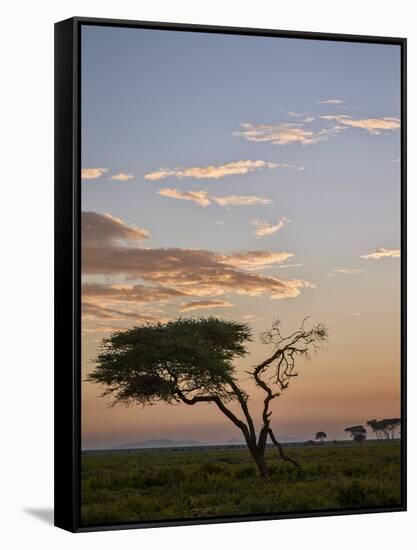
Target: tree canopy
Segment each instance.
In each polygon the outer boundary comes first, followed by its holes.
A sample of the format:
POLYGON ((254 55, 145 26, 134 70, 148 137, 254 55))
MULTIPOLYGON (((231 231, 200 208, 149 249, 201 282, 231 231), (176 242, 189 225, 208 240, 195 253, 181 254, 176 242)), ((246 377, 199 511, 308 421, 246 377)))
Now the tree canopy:
POLYGON ((375 419, 367 421, 367 425, 369 426, 378 439, 394 439, 396 433, 400 430, 401 426, 401 418, 388 418, 380 420, 375 419))
POLYGON ((322 431, 320 431, 315 434, 315 439, 320 441, 323 442, 323 440, 327 438, 327 436, 326 432, 322 431))
POLYGON ((356 443, 357 442, 361 443, 365 440, 367 436, 367 432, 363 425, 356 425, 349 427, 345 428, 345 432, 350 434, 350 435, 356 443))
POLYGON ((251 331, 247 325, 230 321, 223 321, 213 317, 199 319, 180 319, 164 324, 160 323, 138 326, 126 331, 116 332, 102 342, 102 348, 96 360, 97 367, 88 377, 89 381, 102 384, 106 387, 105 394, 112 394, 115 403, 133 403, 146 405, 161 401, 169 403, 199 396, 218 397, 227 401, 236 397, 234 392, 230 391, 228 384, 234 380, 235 372, 233 360, 246 354, 245 344, 252 339, 251 331))

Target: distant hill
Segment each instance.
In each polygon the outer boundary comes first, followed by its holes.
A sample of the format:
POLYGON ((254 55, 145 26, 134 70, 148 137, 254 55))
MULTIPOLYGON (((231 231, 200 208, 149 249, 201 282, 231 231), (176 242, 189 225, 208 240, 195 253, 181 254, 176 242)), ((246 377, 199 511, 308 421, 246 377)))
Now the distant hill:
MULTIPOLYGON (((133 442, 129 442, 117 445, 110 448, 113 450, 138 449, 162 448, 187 447, 225 446, 246 445, 244 439, 232 438, 225 441, 220 441, 208 443, 196 440, 186 440, 164 439, 153 439, 133 442)), ((291 437, 282 436, 279 440, 283 443, 296 442, 301 440, 291 437)))
POLYGON ((127 449, 146 448, 177 447, 198 446, 205 445, 202 442, 193 440, 183 440, 161 439, 152 439, 136 442, 130 442, 114 446, 113 449, 127 449))
POLYGON ((223 444, 230 445, 240 445, 245 444, 245 441, 242 439, 232 438, 228 440, 223 444))

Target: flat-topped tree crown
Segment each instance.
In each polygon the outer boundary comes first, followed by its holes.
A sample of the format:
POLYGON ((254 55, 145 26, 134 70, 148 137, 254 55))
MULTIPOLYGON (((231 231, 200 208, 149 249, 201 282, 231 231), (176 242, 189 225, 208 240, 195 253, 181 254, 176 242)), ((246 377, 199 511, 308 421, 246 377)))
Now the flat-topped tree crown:
POLYGON ((321 441, 319 442, 323 443, 324 439, 328 438, 326 432, 322 431, 320 431, 315 434, 315 439, 321 441))
POLYGON ((128 404, 135 403, 144 405, 159 401, 171 402, 201 396, 218 396, 229 401, 236 396, 228 390, 227 384, 234 379, 235 369, 232 361, 247 354, 245 344, 251 340, 251 331, 248 325, 231 321, 226 321, 211 317, 194 319, 179 319, 164 324, 160 323, 137 326, 129 330, 117 332, 103 340, 101 351, 96 360, 96 368, 88 377, 89 381, 106 385, 104 394, 113 396, 115 402, 128 404))

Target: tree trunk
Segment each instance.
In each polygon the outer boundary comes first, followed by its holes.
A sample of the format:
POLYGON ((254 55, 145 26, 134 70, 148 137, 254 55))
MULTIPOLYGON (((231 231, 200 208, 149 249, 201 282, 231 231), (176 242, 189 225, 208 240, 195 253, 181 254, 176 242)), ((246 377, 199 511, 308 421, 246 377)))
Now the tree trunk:
POLYGON ((252 440, 248 439, 247 442, 248 448, 253 459, 258 469, 261 478, 265 479, 269 477, 269 472, 265 458, 265 453, 260 450, 256 443, 256 440, 252 440))
POLYGON ((267 464, 265 458, 264 454, 258 452, 257 453, 253 455, 253 457, 256 463, 257 467, 259 471, 260 477, 264 479, 269 478, 269 472, 267 464))

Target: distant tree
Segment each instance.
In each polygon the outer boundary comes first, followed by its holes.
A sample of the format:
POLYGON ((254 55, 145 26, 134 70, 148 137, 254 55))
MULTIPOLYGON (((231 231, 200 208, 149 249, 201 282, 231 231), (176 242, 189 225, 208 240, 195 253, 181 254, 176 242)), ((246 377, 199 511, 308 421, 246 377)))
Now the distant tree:
POLYGON ((354 441, 359 443, 363 442, 366 438, 367 436, 367 432, 365 427, 361 425, 356 425, 349 427, 345 428, 345 432, 350 434, 354 441))
POLYGON ((378 440, 383 439, 394 439, 396 433, 400 431, 401 423, 401 418, 389 418, 380 420, 374 419, 367 422, 367 424, 372 430, 376 436, 378 440))
POLYGON ((387 418, 389 419, 385 419, 381 420, 382 429, 386 439, 394 439, 395 435, 396 432, 400 430, 401 426, 401 419, 399 418, 387 418))
POLYGON ((327 437, 327 435, 324 431, 320 431, 315 434, 315 440, 319 440, 322 445, 327 437))
POLYGON ((374 420, 370 420, 366 423, 368 427, 370 427, 373 432, 378 440, 382 439, 384 436, 383 427, 380 420, 379 422, 377 419, 372 419, 374 420))
POLYGON ((130 404, 145 406, 160 402, 171 404, 182 403, 191 406, 202 403, 216 406, 222 414, 242 432, 250 453, 258 468, 261 477, 269 477, 265 454, 268 437, 277 448, 281 457, 299 468, 298 462, 285 454, 273 431, 271 424, 271 402, 287 389, 292 378, 298 375, 295 369, 297 359, 310 357, 309 353, 327 340, 327 329, 320 323, 307 330, 305 318, 298 330, 287 336, 282 336, 279 321, 275 321, 270 329, 261 335, 261 342, 272 346, 272 353, 265 360, 245 372, 264 395, 261 422, 258 431, 249 408, 249 396, 240 384, 234 360, 247 354, 245 344, 252 339, 251 328, 246 324, 209 317, 192 319, 182 318, 165 323, 148 324, 123 331, 117 331, 102 341, 101 351, 96 359, 96 367, 87 379, 105 387, 103 395, 113 397, 113 403, 130 404), (238 414, 227 405, 234 401, 239 408, 238 414))

